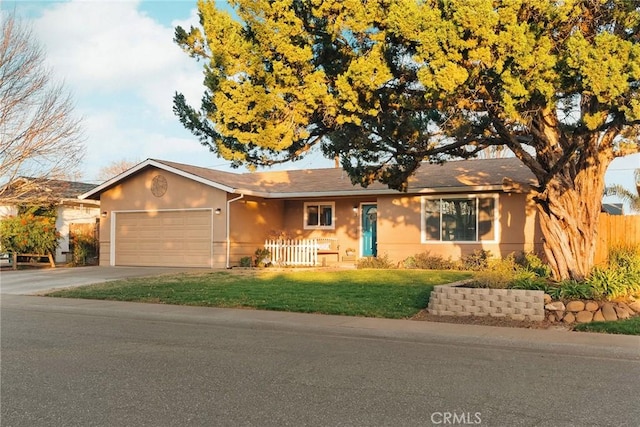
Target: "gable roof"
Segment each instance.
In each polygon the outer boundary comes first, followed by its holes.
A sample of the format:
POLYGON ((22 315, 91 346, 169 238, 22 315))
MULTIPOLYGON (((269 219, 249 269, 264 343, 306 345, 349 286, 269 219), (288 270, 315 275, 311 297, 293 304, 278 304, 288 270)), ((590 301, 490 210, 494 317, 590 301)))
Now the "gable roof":
MULTIPOLYGON (((89 191, 79 197, 98 199, 101 193, 118 184, 129 177, 147 168, 155 167, 230 193, 250 195, 267 198, 324 197, 369 195, 376 194, 399 194, 398 190, 392 190, 380 183, 375 183, 366 188, 353 184, 347 174, 342 169, 334 168, 234 173, 161 160, 148 159, 134 167, 89 191)), ((409 180, 407 194, 445 192, 460 192, 496 190, 515 191, 535 184, 534 176, 517 158, 493 159, 451 161, 441 165, 424 163, 409 180)))
POLYGON ((16 201, 26 200, 39 201, 59 201, 72 199, 76 199, 81 195, 95 188, 98 185, 87 183, 55 179, 24 177, 20 177, 15 180, 6 186, 0 199, 16 201))
POLYGON ((601 210, 601 212, 603 212, 607 213, 611 215, 624 215, 624 204, 622 203, 602 203, 601 210))

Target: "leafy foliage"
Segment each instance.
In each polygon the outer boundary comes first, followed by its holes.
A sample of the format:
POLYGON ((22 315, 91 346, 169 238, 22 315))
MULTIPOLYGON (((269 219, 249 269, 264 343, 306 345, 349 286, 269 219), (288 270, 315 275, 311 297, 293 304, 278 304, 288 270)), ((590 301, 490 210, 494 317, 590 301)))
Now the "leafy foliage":
POLYGON ((545 240, 545 251, 555 278, 585 278, 593 264, 592 247, 596 230, 592 218, 601 208, 600 196, 604 191, 604 174, 611 159, 640 151, 640 43, 640 9, 636 2, 625 0, 571 1, 541 0, 447 0, 375 2, 328 0, 322 2, 241 0, 233 1, 236 17, 216 8, 215 1, 198 1, 201 27, 175 30, 175 42, 189 55, 204 62, 204 94, 200 108, 190 107, 181 93, 174 97, 174 110, 181 121, 207 148, 236 165, 262 166, 300 159, 317 146, 327 158, 338 158, 354 184, 366 186, 378 181, 398 190, 406 190, 408 179, 424 161, 439 163, 456 158, 470 158, 485 150, 506 148, 530 170, 537 181, 533 189, 545 240))
POLYGON ((461 257, 461 268, 466 270, 479 271, 487 269, 489 266, 489 261, 492 257, 491 251, 482 249, 478 249, 465 256, 461 257))
POLYGON ((609 299, 624 298, 630 296, 640 296, 640 245, 633 246, 620 246, 611 248, 609 252, 609 264, 605 267, 595 267, 585 282, 592 288, 595 295, 602 298, 609 299))
POLYGON ((623 245, 621 246, 614 246, 609 249, 608 259, 609 266, 621 269, 631 274, 640 273, 640 245, 623 245))
POLYGON ((58 240, 60 236, 55 227, 55 218, 35 216, 31 214, 25 214, 0 220, 0 246, 4 252, 20 253, 47 254, 54 253, 58 245, 58 240))
POLYGON ((551 269, 548 264, 544 263, 535 253, 529 252, 524 252, 519 255, 515 257, 516 263, 521 266, 525 269, 534 273, 538 277, 543 278, 548 278, 551 274, 551 269))
POLYGON ((562 288, 555 283, 550 282, 547 280, 540 278, 532 279, 527 278, 523 279, 516 279, 507 287, 511 289, 532 290, 540 290, 544 292, 549 295, 552 299, 557 300, 562 298, 562 288))
POLYGON ((638 282, 639 275, 630 275, 622 269, 613 267, 595 267, 590 276, 586 279, 586 283, 592 288, 594 293, 599 297, 611 300, 618 298, 624 298, 630 296, 636 296, 640 295, 640 282, 638 282))
POLYGON ((515 281, 522 282, 526 280, 533 281, 536 277, 535 273, 525 269, 518 265, 515 261, 515 257, 512 254, 502 259, 491 259, 487 261, 486 267, 479 269, 474 276, 474 280, 480 287, 502 288, 506 288, 515 281))
MULTIPOLYGON (((626 298, 630 296, 640 296, 640 245, 634 246, 622 246, 610 248, 609 257, 609 264, 605 267, 600 266, 593 269, 591 273, 586 279, 581 281, 573 280, 566 280, 558 282, 550 282, 544 275, 533 278, 517 278, 510 283, 509 287, 515 289, 543 290, 554 299, 605 299, 612 300, 618 298, 626 298)), ((534 257, 532 265, 538 265, 534 257)), ((540 270, 538 267, 532 270, 540 270)))
POLYGON ((429 250, 409 257, 403 261, 404 267, 410 269, 425 269, 440 270, 457 269, 457 262, 452 261, 450 257, 446 259, 439 255, 432 255, 429 250))
POLYGON ((31 204, 18 204, 18 208, 17 215, 29 215, 41 217, 45 217, 50 218, 55 220, 57 213, 57 209, 56 205, 52 204, 41 203, 31 204))
POLYGON ((572 299, 597 299, 599 295, 595 291, 593 287, 589 283, 584 281, 580 282, 575 280, 566 280, 557 284, 557 288, 559 289, 558 298, 571 300, 572 299))
POLYGON ((198 5, 203 28, 176 28, 175 41, 187 54, 206 63, 205 76, 206 95, 199 111, 187 105, 182 94, 175 97, 175 110, 183 124, 219 155, 238 164, 266 165, 301 157, 318 143, 328 157, 340 156, 352 179, 365 185, 378 180, 400 189, 425 157, 440 162, 451 156, 469 157, 485 147, 508 145, 546 183, 543 172, 558 171, 553 158, 532 158, 523 151, 526 144, 541 153, 553 142, 537 131, 550 125, 564 141, 557 141, 560 155, 575 153, 586 139, 570 144, 572 136, 607 131, 621 134, 620 124, 633 123, 640 115, 640 105, 636 100, 640 50, 635 41, 640 16, 632 1, 614 0, 595 2, 537 0, 497 3, 493 0, 414 1, 382 2, 330 1, 318 2, 237 0, 234 4, 238 20, 216 7, 213 1, 200 1, 198 5), (551 115, 553 109, 565 122, 561 124, 551 115), (577 112, 577 120, 568 118, 568 112, 577 112))
POLYGON ((264 248, 257 248, 254 254, 254 260, 255 266, 260 267, 264 267, 270 265, 271 263, 270 257, 271 255, 270 251, 264 248))
POLYGON ((390 260, 387 254, 383 254, 385 255, 374 257, 363 257, 357 260, 356 265, 356 269, 392 269, 396 267, 394 263, 390 260))
POLYGON ((91 260, 97 258, 97 239, 93 236, 82 234, 78 234, 73 237, 71 244, 73 251, 73 264, 77 266, 86 265, 91 263, 91 260))

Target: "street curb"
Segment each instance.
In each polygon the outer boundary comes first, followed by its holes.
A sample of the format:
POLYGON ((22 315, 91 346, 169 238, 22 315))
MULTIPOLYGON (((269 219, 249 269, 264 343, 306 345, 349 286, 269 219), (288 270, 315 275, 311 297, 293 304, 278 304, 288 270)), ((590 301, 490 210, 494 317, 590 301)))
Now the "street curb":
POLYGON ((529 329, 435 322, 327 315, 242 309, 213 308, 129 302, 71 299, 30 296, 2 295, 0 302, 2 309, 21 309, 83 315, 124 318, 228 327, 286 331, 300 333, 317 333, 348 338, 381 339, 416 342, 432 345, 446 345, 473 346, 481 348, 496 347, 515 350, 557 354, 569 354, 590 357, 635 360, 640 360, 640 337, 634 336, 552 330, 529 329))

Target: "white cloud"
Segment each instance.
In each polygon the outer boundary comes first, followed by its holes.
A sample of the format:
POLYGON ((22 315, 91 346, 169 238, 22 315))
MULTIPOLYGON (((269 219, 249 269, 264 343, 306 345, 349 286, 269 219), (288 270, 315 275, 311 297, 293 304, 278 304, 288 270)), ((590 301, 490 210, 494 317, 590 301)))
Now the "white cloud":
MULTIPOLYGON (((87 144, 84 179, 92 180, 100 168, 120 159, 143 159, 151 157, 197 164, 206 161, 213 165, 222 162, 199 144, 196 138, 183 128, 172 111, 172 98, 176 91, 184 93, 189 101, 197 106, 202 93, 202 64, 189 57, 172 41, 176 24, 187 28, 198 23, 194 0, 188 7, 192 7, 190 18, 163 25, 142 10, 140 1, 73 1, 48 4, 32 22, 34 33, 44 46, 48 62, 55 76, 63 80, 76 99, 76 113, 82 116, 87 144)), ((162 8, 160 2, 153 7, 162 8)))
MULTIPOLYGON (((187 55, 173 42, 174 28, 179 25, 186 29, 199 23, 195 1, 185 2, 184 16, 190 12, 187 19, 170 21, 170 10, 183 10, 180 5, 174 3, 172 8, 163 9, 163 2, 148 2, 143 4, 138 0, 99 1, 72 0, 52 3, 38 2, 28 9, 28 16, 39 16, 32 21, 34 34, 45 47, 47 59, 56 77, 63 80, 76 99, 76 113, 84 118, 84 130, 87 146, 82 179, 93 180, 101 167, 123 159, 136 159, 157 158, 228 170, 228 163, 218 158, 199 143, 180 123, 172 111, 172 97, 176 91, 184 94, 188 102, 197 107, 203 92, 203 65, 187 55)), ((309 160, 275 168, 313 167, 311 156, 309 160)))
POLYGON ((117 93, 136 95, 150 108, 165 117, 172 116, 171 105, 173 93, 177 90, 187 92, 191 96, 202 87, 201 66, 183 53, 173 41, 174 27, 165 27, 139 10, 140 1, 101 2, 72 1, 64 3, 57 3, 45 10, 41 17, 34 22, 35 29, 46 47, 48 60, 55 71, 79 97, 100 96, 117 93))
POLYGON ((121 117, 113 113, 97 112, 97 114, 91 114, 84 122, 85 133, 89 136, 90 146, 85 159, 86 166, 84 173, 85 179, 93 180, 100 168, 123 159, 140 159, 153 158, 164 159, 193 164, 202 164, 203 160, 212 164, 221 163, 202 146, 185 130, 178 130, 155 126, 150 128, 123 126, 121 117))

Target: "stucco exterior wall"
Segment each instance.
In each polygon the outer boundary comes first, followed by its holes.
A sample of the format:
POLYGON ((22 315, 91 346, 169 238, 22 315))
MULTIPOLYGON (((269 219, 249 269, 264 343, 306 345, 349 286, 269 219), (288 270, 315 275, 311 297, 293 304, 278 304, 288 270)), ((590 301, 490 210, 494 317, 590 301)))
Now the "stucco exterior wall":
POLYGON ((513 193, 500 193, 497 199, 498 215, 494 242, 421 242, 422 198, 418 195, 385 195, 366 197, 330 197, 299 199, 270 199, 248 196, 235 200, 238 196, 160 169, 149 167, 101 194, 101 211, 108 214, 101 219, 100 246, 100 265, 109 265, 111 252, 111 219, 114 211, 153 211, 171 209, 191 209, 204 208, 212 210, 212 265, 216 268, 225 268, 227 259, 227 237, 226 232, 227 214, 230 227, 229 266, 239 265, 241 257, 253 257, 256 249, 264 246, 265 239, 283 235, 293 238, 331 237, 338 240, 339 254, 331 260, 342 260, 348 247, 356 249, 356 256, 361 256, 361 223, 360 208, 363 203, 376 203, 378 208, 377 233, 378 255, 386 255, 397 264, 410 256, 427 251, 435 255, 457 259, 478 249, 489 250, 495 256, 503 257, 512 252, 538 250, 541 246, 541 234, 536 219, 536 210, 528 195, 513 193), (330 229, 307 229, 304 223, 305 212, 304 205, 309 202, 330 202, 334 204, 334 227, 330 229), (153 178, 160 174, 167 179, 167 193, 157 198, 151 191, 153 178), (216 209, 220 209, 220 214, 215 214, 216 209))
POLYGON ((174 209, 193 209, 198 208, 221 209, 221 215, 212 214, 213 237, 212 242, 212 265, 216 268, 224 268, 226 263, 226 226, 225 221, 227 192, 214 188, 169 172, 153 168, 148 168, 135 175, 101 194, 101 211, 106 213, 106 217, 101 218, 100 227, 100 265, 110 265, 111 247, 111 225, 114 211, 151 211, 174 209), (165 177, 167 182, 166 192, 160 197, 155 196, 151 191, 152 181, 157 174, 165 177))
POLYGON ((284 201, 283 231, 292 238, 333 237, 339 240, 341 258, 346 248, 354 248, 360 257, 361 219, 359 211, 354 212, 354 206, 358 208, 364 203, 377 203, 378 211, 378 256, 386 255, 397 264, 410 256, 427 251, 433 254, 456 260, 478 249, 490 250, 495 257, 502 257, 514 252, 540 250, 542 245, 540 229, 536 219, 536 212, 532 202, 526 194, 502 193, 498 195, 498 217, 495 242, 434 242, 422 243, 421 238, 421 196, 408 196, 386 195, 375 198, 330 198, 295 200, 284 201), (304 202, 335 202, 335 229, 327 230, 308 230, 304 228, 304 202))
MULTIPOLYGON (((239 266, 241 257, 253 257, 256 249, 264 247, 264 243, 267 238, 283 229, 283 219, 284 201, 264 199, 248 196, 230 203, 230 266, 239 266)), ((238 196, 234 194, 229 194, 230 200, 238 196)))
POLYGON ((395 262, 399 262, 410 256, 427 251, 434 255, 438 255, 456 260, 479 249, 489 250, 496 257, 503 257, 513 252, 540 250, 542 243, 540 229, 536 219, 536 212, 532 202, 527 195, 514 193, 500 193, 498 197, 498 219, 496 231, 496 242, 421 242, 421 196, 382 196, 378 198, 378 255, 386 255, 395 262))
MULTIPOLYGON (((319 199, 289 200, 284 202, 284 210, 283 231, 292 238, 314 238, 325 237, 337 239, 341 258, 348 247, 358 251, 359 245, 360 219, 358 211, 354 212, 354 205, 358 210, 361 203, 366 202, 375 203, 375 198, 364 199, 358 198, 317 198, 319 199), (304 224, 304 206, 305 202, 331 202, 335 203, 335 214, 334 212, 335 225, 335 229, 305 229, 304 224)), ((336 260, 337 256, 332 258, 336 260)))

